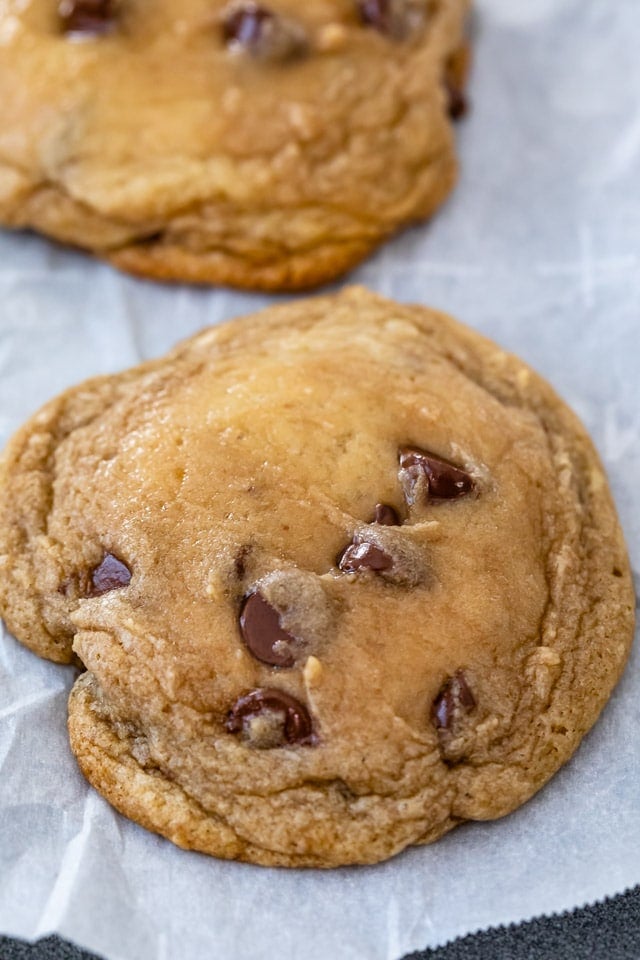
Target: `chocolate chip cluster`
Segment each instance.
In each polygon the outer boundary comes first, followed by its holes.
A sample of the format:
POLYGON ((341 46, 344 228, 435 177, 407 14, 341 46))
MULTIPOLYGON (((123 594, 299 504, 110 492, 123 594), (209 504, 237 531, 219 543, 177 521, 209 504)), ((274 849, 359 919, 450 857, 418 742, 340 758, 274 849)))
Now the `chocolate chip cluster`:
MULTIPOLYGON (((305 28, 297 19, 283 15, 254 0, 231 0, 222 13, 219 23, 221 41, 231 53, 238 53, 261 62, 283 63, 303 57, 310 51, 312 44, 305 28)), ((394 41, 405 40, 425 25, 431 14, 432 4, 427 0, 353 0, 354 15, 363 27, 369 28, 394 41)), ((117 0, 58 0, 58 17, 62 33, 76 39, 98 37, 114 32, 120 22, 120 8, 117 0)), ((446 68, 443 83, 447 96, 449 113, 452 119, 459 119, 466 111, 466 102, 463 91, 453 71, 446 68)))
MULTIPOLYGON (((220 21, 220 31, 223 42, 232 50, 244 52, 258 59, 284 61, 305 53, 309 46, 306 30, 298 20, 281 14, 254 0, 233 0, 224 8, 220 21)), ((428 5, 424 0, 354 0, 354 12, 362 24, 394 39, 403 39, 427 19, 428 5)), ((58 12, 63 33, 88 36, 105 34, 115 28, 119 15, 113 0, 59 0, 58 12)))
MULTIPOLYGON (((227 715, 225 726, 229 733, 241 735, 252 747, 266 749, 288 745, 315 745, 318 741, 307 707, 280 688, 260 688, 241 695, 227 715)), ((458 466, 416 447, 402 447, 399 451, 399 480, 408 512, 415 506, 455 500, 473 493, 477 486, 470 474, 458 466)), ((243 600, 239 615, 239 632, 246 648, 256 660, 269 666, 285 670, 294 668, 305 652, 306 644, 283 626, 280 614, 259 589, 253 589, 243 600)), ((396 582, 404 582, 395 572, 397 558, 380 546, 373 534, 358 532, 337 558, 337 569, 346 574, 384 577, 396 582)), ((475 708, 476 702, 463 670, 458 670, 455 675, 446 679, 431 708, 431 718, 443 747, 467 714, 475 708)), ((88 597, 94 597, 129 586, 132 572, 123 560, 108 551, 99 564, 84 577, 85 586, 80 590, 88 597)), ((396 507, 379 502, 369 525, 374 531, 376 527, 402 527, 402 522, 396 507)))
MULTIPOLYGON (((240 698, 229 714, 226 727, 230 732, 242 734, 251 745, 261 747, 296 743, 309 744, 316 743, 308 711, 305 706, 280 689, 259 689, 240 698), (264 723, 269 731, 265 738, 264 723)), ((407 509, 416 504, 458 499, 472 493, 475 488, 474 480, 467 472, 451 463, 415 447, 404 447, 399 450, 399 478, 407 509)), ((293 669, 298 659, 297 653, 306 647, 298 638, 283 628, 279 613, 259 590, 254 590, 244 599, 239 618, 240 633, 246 647, 257 660, 270 666, 285 669, 293 669)), ((372 537, 360 531, 342 552, 337 561, 338 569, 344 573, 360 575, 379 575, 393 580, 396 558, 382 548, 372 537)), ((433 706, 432 719, 439 733, 445 735, 458 725, 462 715, 475 707, 475 701, 461 671, 446 681, 433 706)), ((401 526, 400 516, 392 505, 378 503, 370 526, 401 526)))

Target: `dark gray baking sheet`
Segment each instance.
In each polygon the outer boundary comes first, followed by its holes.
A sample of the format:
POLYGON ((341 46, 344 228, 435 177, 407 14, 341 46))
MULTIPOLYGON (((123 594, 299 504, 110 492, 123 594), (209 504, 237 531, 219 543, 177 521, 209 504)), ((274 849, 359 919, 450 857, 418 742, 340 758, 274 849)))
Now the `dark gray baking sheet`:
MULTIPOLYGON (((589 906, 564 915, 538 918, 529 922, 471 934, 442 947, 413 953, 403 960, 584 960, 637 960, 640 956, 640 886, 604 902, 589 906)), ((30 945, 0 937, 0 960, 95 960, 93 956, 55 937, 30 945)), ((341 960, 338 952, 332 960, 341 960)), ((132 955, 126 960, 136 960, 132 955)))

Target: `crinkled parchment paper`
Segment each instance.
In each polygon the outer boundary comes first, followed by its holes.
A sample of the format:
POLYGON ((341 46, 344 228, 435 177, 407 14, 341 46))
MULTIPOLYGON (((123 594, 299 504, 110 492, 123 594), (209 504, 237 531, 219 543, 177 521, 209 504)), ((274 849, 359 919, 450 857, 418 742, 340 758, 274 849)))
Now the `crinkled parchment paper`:
MULTIPOLYGON (((41 662, 5 634, 0 637, 0 931, 30 939, 55 931, 114 960, 259 960, 276 956, 281 960, 397 960, 403 954, 483 927, 582 904, 640 882, 640 677, 637 651, 609 706, 572 761, 526 806, 502 822, 465 825, 431 847, 413 849, 384 865, 324 872, 261 869, 185 853, 118 816, 80 777, 66 742, 65 716, 72 671, 41 662)), ((456 195, 430 226, 402 235, 359 271, 354 278, 400 300, 424 302, 445 309, 517 352, 547 376, 586 421, 608 468, 636 569, 640 562, 640 7, 636 0, 479 0, 472 116, 459 128, 463 173, 456 195)), ((161 287, 117 275, 109 268, 35 237, 0 234, 0 442, 53 393, 92 374, 117 370, 161 352, 200 327, 258 307, 267 299, 224 291, 161 287)))

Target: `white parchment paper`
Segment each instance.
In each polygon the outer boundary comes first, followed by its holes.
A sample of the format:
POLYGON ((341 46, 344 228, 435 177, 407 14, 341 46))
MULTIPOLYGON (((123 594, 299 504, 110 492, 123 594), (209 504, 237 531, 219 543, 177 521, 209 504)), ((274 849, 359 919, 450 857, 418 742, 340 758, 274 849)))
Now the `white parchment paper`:
MULTIPOLYGON (((584 904, 640 882, 640 676, 637 652, 599 723, 573 759, 533 801, 501 823, 466 825, 431 847, 411 850, 385 865, 328 872, 271 870, 224 862, 181 851, 117 815, 82 779, 69 752, 64 722, 72 671, 39 661, 5 633, 0 638, 0 931, 31 940, 54 931, 113 960, 298 960, 398 960, 403 954, 480 928, 584 904)), ((636 569, 640 567, 640 11, 639 0, 479 0, 472 116, 459 128, 463 175, 456 195, 431 225, 402 235, 359 271, 354 278, 400 300, 424 302, 447 310, 520 354, 547 376, 587 422, 607 466, 636 569)), ((0 233, 0 442, 53 393, 92 374, 117 370, 163 351, 200 327, 260 307, 268 298, 215 290, 162 287, 117 275, 111 269, 37 238, 0 233)))

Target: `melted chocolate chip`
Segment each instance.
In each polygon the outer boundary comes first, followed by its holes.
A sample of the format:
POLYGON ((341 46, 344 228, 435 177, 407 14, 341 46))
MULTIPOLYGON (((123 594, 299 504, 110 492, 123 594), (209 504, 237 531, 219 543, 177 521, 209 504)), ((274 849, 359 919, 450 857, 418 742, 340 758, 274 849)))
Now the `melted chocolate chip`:
POLYGON ((84 35, 89 36, 106 34, 115 28, 115 21, 113 5, 112 0, 59 0, 58 13, 63 31, 68 34, 84 35))
POLYGON ((454 675, 446 680, 433 703, 431 711, 432 720, 439 731, 455 732, 455 728, 461 718, 472 711, 476 705, 474 696, 467 683, 464 671, 458 670, 454 675))
POLYGON ((258 59, 283 61, 299 55, 307 49, 307 41, 305 33, 301 26, 294 21, 277 15, 266 6, 247 0, 237 0, 227 7, 222 16, 221 25, 223 40, 229 48, 241 50, 258 59))
POLYGON ((427 14, 427 4, 422 0, 356 0, 357 9, 362 23, 393 39, 400 40, 404 39, 425 21, 427 14))
POLYGON ((475 485, 470 475, 463 470, 448 462, 417 448, 403 448, 399 450, 400 479, 408 505, 414 504, 418 499, 443 500, 457 499, 472 492, 475 485))
POLYGON ((231 733, 241 733, 250 744, 259 748, 277 747, 286 744, 313 744, 313 729, 311 719, 305 706, 293 697, 281 690, 275 689, 258 689, 239 698, 229 713, 226 722, 226 730, 231 733))
POLYGON ((447 107, 449 116, 453 120, 459 120, 468 112, 468 101, 462 89, 450 78, 445 78, 444 84, 447 96, 447 107))
POLYGON ((445 65, 443 83, 447 99, 447 107, 449 115, 453 120, 457 120, 464 116, 468 109, 468 103, 465 93, 465 85, 469 67, 470 57, 470 48, 468 42, 464 44, 451 54, 445 65))
POLYGON ((90 574, 91 585, 90 590, 90 596, 99 596, 110 591, 126 587, 131 581, 131 572, 125 563, 112 554, 106 553, 100 564, 93 569, 90 574))
POLYGON ((361 20, 366 25, 373 27, 382 33, 390 34, 392 26, 392 0, 358 0, 357 5, 361 20))
POLYGON ((381 572, 390 569, 393 565, 393 559, 379 547, 372 543, 357 537, 344 551, 338 562, 339 569, 348 573, 370 570, 374 572, 381 572))
POLYGON ((265 7, 253 2, 247 2, 233 5, 223 16, 222 25, 223 38, 227 44, 235 44, 249 50, 256 48, 264 37, 266 25, 274 20, 274 14, 265 7))
POLYGON ((375 514, 372 522, 382 525, 392 526, 396 526, 400 525, 400 519, 395 509, 388 505, 378 503, 375 508, 375 514))
POLYGON ((279 614, 258 591, 247 596, 242 609, 239 621, 242 637, 247 647, 256 659, 271 666, 290 668, 295 664, 295 657, 292 651, 298 644, 296 638, 281 627, 279 614))
MULTIPOLYGON (((381 572, 389 570, 395 565, 392 557, 376 544, 366 539, 366 535, 356 534, 351 542, 337 558, 337 567, 344 572, 351 573, 368 570, 375 572, 381 572)), ((375 513, 371 523, 388 526, 400 526, 400 520, 394 508, 388 505, 380 503, 375 506, 375 513)))

